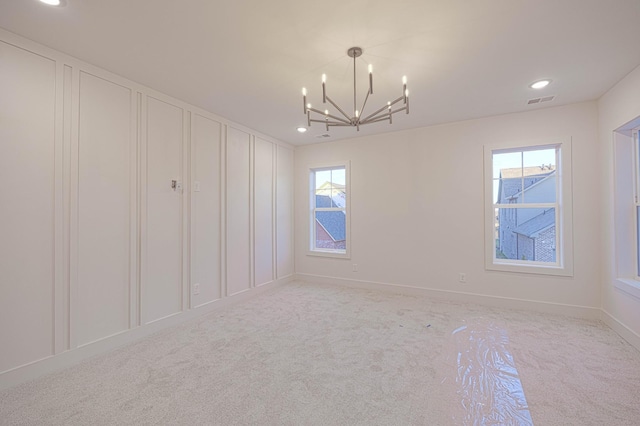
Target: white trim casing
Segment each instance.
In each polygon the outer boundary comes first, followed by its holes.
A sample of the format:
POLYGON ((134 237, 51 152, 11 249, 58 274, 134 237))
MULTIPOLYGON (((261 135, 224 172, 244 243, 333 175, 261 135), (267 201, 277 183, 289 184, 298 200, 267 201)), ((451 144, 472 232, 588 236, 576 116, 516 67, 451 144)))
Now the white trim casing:
POLYGON ((612 279, 614 287, 629 295, 640 298, 639 253, 638 212, 640 197, 640 148, 638 138, 638 131, 640 127, 640 116, 613 131, 612 137, 614 157, 614 195, 613 199, 614 221, 614 231, 615 275, 612 279))
POLYGON ((635 176, 634 183, 634 223, 633 222, 634 230, 635 243, 633 246, 635 265, 635 280, 640 281, 640 230, 638 225, 640 222, 640 127, 636 127, 633 131, 633 154, 634 152, 633 160, 635 176))
POLYGON ((350 160, 335 161, 330 164, 310 165, 306 167, 309 172, 309 213, 307 217, 308 240, 307 247, 307 255, 314 256, 344 259, 351 259, 351 232, 350 221, 351 199, 350 170, 350 160), (345 234, 346 242, 344 251, 332 250, 328 249, 324 250, 314 248, 315 234, 315 229, 313 217, 315 208, 315 192, 314 173, 318 171, 336 169, 339 168, 345 168, 345 199, 346 203, 345 212, 345 234))
MULTIPOLYGON (((562 276, 573 276, 572 180, 571 137, 556 137, 528 141, 522 140, 484 146, 484 162, 485 238, 485 269, 497 271, 562 276), (557 262, 553 264, 527 261, 526 263, 514 260, 501 262, 495 260, 494 220, 493 183, 492 165, 494 152, 504 150, 532 150, 552 146, 559 146, 557 173, 558 184, 556 218, 557 262)), ((525 207, 536 207, 534 203, 525 207)))

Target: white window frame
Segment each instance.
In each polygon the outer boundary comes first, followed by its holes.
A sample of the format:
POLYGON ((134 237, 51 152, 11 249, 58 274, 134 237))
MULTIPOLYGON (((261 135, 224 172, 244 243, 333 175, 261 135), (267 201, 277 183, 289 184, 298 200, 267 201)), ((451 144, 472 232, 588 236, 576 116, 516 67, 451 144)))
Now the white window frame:
POLYGON ((614 228, 615 276, 613 280, 614 286, 625 293, 640 299, 639 252, 638 208, 640 201, 640 143, 638 134, 640 130, 640 116, 613 131, 614 185, 613 210, 614 228))
POLYGON ((516 141, 484 146, 485 216, 485 266, 486 270, 523 273, 564 276, 573 276, 572 190, 571 143, 571 137, 560 137, 539 140, 521 141, 516 141), (511 208, 555 208, 556 220, 556 259, 555 263, 496 258, 495 234, 496 224, 495 205, 493 201, 493 153, 539 150, 558 146, 558 152, 556 156, 556 203, 521 204, 510 204, 505 206, 511 208))
POLYGON ((350 259, 351 234, 350 229, 351 191, 350 182, 350 165, 349 161, 338 161, 328 164, 314 165, 308 166, 309 176, 309 196, 308 233, 309 237, 307 255, 333 258, 350 259), (319 171, 324 171, 342 168, 345 170, 345 208, 324 208, 316 209, 315 202, 315 173, 319 171), (345 250, 323 249, 315 248, 316 237, 315 214, 317 210, 327 211, 340 210, 345 212, 345 250))
POLYGON ((633 147, 634 156, 633 156, 634 178, 634 186, 633 215, 634 219, 633 223, 634 227, 634 238, 635 242, 634 247, 635 273, 635 280, 640 282, 640 229, 638 229, 640 204, 640 127, 632 129, 633 147))

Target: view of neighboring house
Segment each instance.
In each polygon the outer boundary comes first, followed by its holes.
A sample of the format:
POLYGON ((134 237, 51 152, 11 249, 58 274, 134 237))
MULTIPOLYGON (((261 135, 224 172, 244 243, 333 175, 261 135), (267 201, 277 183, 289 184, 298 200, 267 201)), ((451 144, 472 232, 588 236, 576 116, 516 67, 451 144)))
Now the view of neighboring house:
MULTIPOLYGON (((555 208, 500 208, 498 212, 498 220, 496 257, 501 258, 546 262, 556 262, 556 233, 555 208)), ((501 169, 500 174, 497 204, 545 203, 555 203, 556 191, 556 169, 554 165, 542 165, 531 167, 501 169)))
MULTIPOLYGON (((343 250, 346 249, 346 218, 344 210, 336 210, 332 211, 316 211, 315 215, 316 225, 316 247, 319 248, 343 250)), ((326 182, 316 189, 316 208, 344 208, 346 204, 345 186, 334 183, 326 182)))
MULTIPOLYGON (((345 186, 334 182, 326 182, 316 188, 316 195, 321 195, 326 196, 331 198, 333 205, 323 207, 337 207, 344 208, 346 205, 346 201, 345 186)), ((317 207, 321 207, 318 204, 317 207)))

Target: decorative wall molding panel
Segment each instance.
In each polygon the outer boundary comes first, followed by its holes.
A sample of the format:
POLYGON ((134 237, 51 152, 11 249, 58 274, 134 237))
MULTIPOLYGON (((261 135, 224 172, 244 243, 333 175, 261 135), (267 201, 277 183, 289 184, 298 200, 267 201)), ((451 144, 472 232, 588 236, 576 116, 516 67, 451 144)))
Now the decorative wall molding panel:
POLYGON ((0 29, 0 92, 0 139, 3 145, 0 168, 5 184, 0 187, 3 202, 0 236, 0 388, 5 388, 78 361, 252 295, 291 279, 293 275, 293 148, 180 101, 0 29))
POLYGON ((59 249, 61 204, 56 202, 61 193, 61 180, 58 171, 61 166, 61 141, 56 128, 60 121, 59 105, 56 101, 59 69, 55 60, 0 41, 0 92, 2 96, 0 103, 0 139, 3 153, 0 157, 0 174, 5 184, 0 185, 0 196, 3 200, 0 224, 0 347, 0 371, 31 361, 53 355, 59 336, 55 335, 56 328, 52 326, 58 306, 54 306, 55 292, 60 289, 62 264, 55 252, 59 249))

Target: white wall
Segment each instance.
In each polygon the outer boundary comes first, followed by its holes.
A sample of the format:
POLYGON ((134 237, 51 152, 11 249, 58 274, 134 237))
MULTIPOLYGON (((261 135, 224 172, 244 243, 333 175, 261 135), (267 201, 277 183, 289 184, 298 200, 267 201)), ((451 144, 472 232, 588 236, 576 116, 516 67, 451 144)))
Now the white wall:
MULTIPOLYGON (((617 258, 625 255, 620 251, 629 247, 616 246, 616 224, 619 231, 626 232, 620 229, 625 212, 614 211, 614 193, 623 189, 614 185, 614 177, 624 171, 623 167, 630 171, 630 162, 623 164, 620 160, 627 160, 619 157, 617 167, 614 157, 614 147, 619 151, 631 152, 630 147, 621 145, 620 137, 614 144, 614 131, 632 120, 640 116, 640 68, 636 68, 602 97, 598 102, 599 114, 599 137, 601 161, 601 171, 599 177, 604 182, 604 190, 602 194, 602 238, 603 242, 602 253, 602 307, 605 314, 604 318, 607 323, 640 349, 640 291, 636 291, 635 295, 616 287, 618 276, 617 266, 621 266, 617 258)), ((627 221, 627 234, 633 233, 629 227, 630 221, 627 221)), ((627 179, 632 180, 631 174, 627 174, 627 179)), ((626 143, 631 144, 630 138, 626 143)))
POLYGON ((376 283, 425 289, 431 294, 447 297, 461 296, 450 292, 466 293, 475 296, 462 299, 516 306, 545 305, 541 308, 597 316, 600 308, 600 267, 601 255, 598 230, 600 226, 600 184, 597 136, 597 107, 595 102, 583 103, 374 136, 296 148, 295 171, 296 273, 302 278, 320 280, 324 277, 337 277, 347 284, 372 286, 376 283), (573 154, 574 272, 573 277, 561 277, 486 271, 484 265, 483 145, 514 141, 523 141, 558 136, 571 137, 573 154), (351 160, 351 260, 332 259, 306 255, 308 233, 308 165, 326 165, 343 160, 351 160), (459 272, 467 273, 467 284, 458 282, 459 272), (352 264, 358 264, 358 272, 352 272, 352 264))
POLYGON ((252 295, 292 278, 293 270, 293 182, 293 148, 170 97, 4 31, 0 29, 0 140, 3 149, 0 158, 0 218, 0 388, 15 384, 252 295), (182 185, 182 189, 171 189, 173 179, 182 185))

